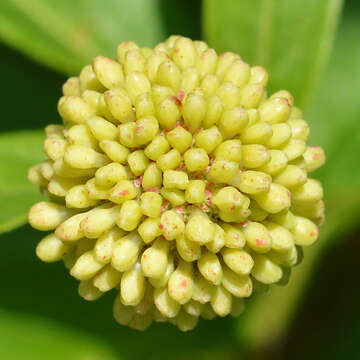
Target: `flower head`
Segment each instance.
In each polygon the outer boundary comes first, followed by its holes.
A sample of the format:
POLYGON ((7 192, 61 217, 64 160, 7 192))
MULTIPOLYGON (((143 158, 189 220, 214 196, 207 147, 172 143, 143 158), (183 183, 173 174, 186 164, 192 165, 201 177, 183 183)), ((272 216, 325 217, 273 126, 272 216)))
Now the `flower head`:
POLYGON ((251 67, 236 54, 229 52, 219 55, 205 43, 178 36, 172 36, 152 49, 139 47, 130 41, 119 43, 116 60, 100 56, 82 69, 79 76, 67 79, 57 108, 64 124, 47 126, 44 150, 48 158, 29 170, 29 180, 40 186, 49 199, 33 205, 29 213, 29 222, 35 229, 53 232, 41 240, 36 251, 39 258, 46 262, 63 260, 71 275, 79 280, 79 294, 88 301, 95 300, 113 288, 117 293, 113 310, 115 319, 122 324, 144 331, 153 321, 170 321, 184 331, 192 329, 201 315, 205 319, 229 315, 238 316, 244 309, 244 299, 274 283, 285 284, 291 270, 302 258, 302 247, 311 245, 318 238, 318 225, 324 221, 324 204, 321 184, 307 175, 325 162, 325 156, 322 148, 306 145, 309 128, 289 91, 282 90, 268 96, 266 89, 269 74, 260 66, 251 67))

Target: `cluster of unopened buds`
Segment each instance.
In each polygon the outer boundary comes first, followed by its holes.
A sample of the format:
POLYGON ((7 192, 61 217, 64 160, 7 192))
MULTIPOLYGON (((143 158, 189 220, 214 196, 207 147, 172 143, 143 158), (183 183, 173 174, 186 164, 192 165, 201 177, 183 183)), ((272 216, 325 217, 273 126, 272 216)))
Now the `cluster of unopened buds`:
POLYGON ((302 260, 302 247, 312 245, 318 237, 318 227, 324 220, 323 190, 318 181, 308 177, 308 173, 320 167, 326 159, 321 147, 306 146, 309 128, 289 91, 281 90, 268 97, 266 90, 269 75, 262 66, 251 67, 236 54, 228 52, 219 55, 205 43, 178 36, 172 36, 152 49, 140 48, 130 40, 119 44, 115 60, 101 56, 94 58, 91 65, 84 66, 78 77, 68 78, 57 107, 64 124, 47 126, 44 150, 49 159, 29 169, 29 180, 40 186, 49 199, 35 204, 29 212, 29 222, 36 230, 53 231, 39 242, 36 253, 45 263, 63 260, 71 275, 80 281, 78 291, 85 300, 94 301, 111 289, 116 289, 117 294, 113 309, 115 319, 121 324, 144 331, 154 321, 169 321, 185 331, 195 327, 200 316, 206 319, 227 315, 238 316, 244 309, 244 298, 267 289, 270 284, 286 284, 292 268, 302 260))

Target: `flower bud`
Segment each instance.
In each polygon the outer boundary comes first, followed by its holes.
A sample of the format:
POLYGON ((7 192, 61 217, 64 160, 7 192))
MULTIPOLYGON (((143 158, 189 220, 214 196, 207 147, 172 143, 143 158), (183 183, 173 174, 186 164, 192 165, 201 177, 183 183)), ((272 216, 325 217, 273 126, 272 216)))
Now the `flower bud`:
POLYGON ((60 116, 66 121, 67 121, 79 124, 85 123, 86 119, 91 116, 94 115, 94 111, 82 98, 74 96, 65 96, 61 102, 58 108, 60 116))
POLYGON ((121 273, 114 269, 111 265, 108 265, 102 269, 94 278, 93 282, 94 286, 98 288, 101 292, 105 292, 110 290, 119 284, 121 279, 121 273))
POLYGON ((203 78, 208 74, 212 74, 215 72, 217 64, 218 57, 214 49, 206 49, 199 57, 196 66, 199 72, 200 77, 203 78))
POLYGON ((214 231, 214 235, 213 239, 209 242, 205 244, 208 250, 215 254, 219 252, 225 245, 225 232, 221 226, 217 224, 213 225, 215 229, 214 231))
POLYGON ((164 288, 158 288, 154 290, 154 302, 156 307, 160 312, 161 314, 167 318, 172 318, 176 316, 179 312, 181 307, 180 303, 175 300, 171 297, 169 295, 167 287, 162 287, 164 288))
POLYGON ((159 237, 162 233, 161 229, 160 228, 160 217, 156 217, 158 218, 148 218, 143 221, 139 226, 138 228, 138 232, 142 239, 145 243, 151 243, 155 238, 159 237))
POLYGON ((287 157, 289 161, 296 159, 304 153, 306 149, 306 145, 304 141, 300 139, 292 138, 291 138, 287 144, 281 148, 281 149, 287 157))
POLYGON ((139 263, 136 263, 132 268, 124 272, 121 278, 121 302, 125 305, 129 306, 134 306, 138 305, 144 296, 146 287, 146 281, 141 271, 141 267, 139 263))
POLYGON ((171 275, 169 279, 168 286, 168 292, 171 298, 172 298, 181 304, 184 304, 190 300, 192 296, 194 284, 193 275, 193 268, 191 263, 184 261, 180 259, 177 268, 171 275))
POLYGON ((167 240, 174 240, 175 238, 183 233, 185 228, 185 225, 180 215, 178 215, 175 211, 169 210, 163 213, 161 217, 160 222, 159 228, 160 228, 162 233, 167 240))
POLYGON ((118 128, 108 121, 100 117, 96 116, 89 118, 86 122, 86 123, 90 129, 95 138, 99 140, 99 141, 106 140, 114 140, 118 138, 118 128))
POLYGON ((240 275, 249 275, 254 264, 254 260, 252 258, 250 254, 245 251, 237 249, 226 248, 222 251, 222 255, 225 263, 231 270, 240 275))
POLYGON ((47 262, 55 262, 61 260, 65 254, 69 251, 70 247, 69 244, 64 243, 61 239, 57 238, 55 234, 50 234, 42 239, 38 244, 36 250, 36 254, 42 261, 47 262))
POLYGON ((62 139, 47 138, 44 142, 44 151, 49 158, 55 161, 55 160, 59 159, 63 156, 65 149, 66 144, 66 140, 62 139))
POLYGON ((225 233, 225 243, 226 247, 231 248, 241 248, 245 246, 246 239, 245 238, 243 231, 242 231, 238 228, 229 224, 223 224, 222 227, 224 229, 225 233))
POLYGON ((180 310, 180 311, 176 318, 176 324, 180 330, 184 332, 189 331, 195 328, 198 322, 198 316, 194 316, 189 314, 185 311, 184 310, 180 310))
POLYGON ((269 191, 271 182, 271 177, 267 174, 262 172, 254 171, 248 170, 250 171, 245 171, 240 174, 239 180, 236 186, 244 193, 251 194, 257 194, 269 191))
POLYGON ((93 285, 93 280, 91 279, 89 280, 83 280, 79 282, 78 291, 79 295, 84 299, 88 301, 94 301, 101 297, 104 293, 98 289, 98 288, 93 285))
POLYGON ((296 224, 292 230, 290 231, 293 233, 294 239, 296 245, 304 246, 308 246, 313 244, 317 239, 319 234, 318 227, 310 220, 306 218, 297 216, 299 217, 296 217, 296 224))
POLYGON ((104 87, 99 81, 93 69, 92 65, 88 65, 84 66, 80 73, 79 78, 79 85, 80 89, 79 89, 82 94, 87 90, 92 90, 101 92, 104 91, 104 87))
POLYGON ((185 193, 185 199, 188 203, 193 204, 199 204, 203 203, 205 196, 205 191, 206 185, 204 181, 202 180, 190 180, 185 193))
POLYGON ((63 84, 62 89, 63 95, 68 96, 78 96, 80 95, 80 91, 79 78, 75 77, 71 77, 63 84))
POLYGON ((250 145, 243 145, 242 148, 242 162, 244 167, 252 169, 253 168, 258 168, 266 164, 270 159, 270 155, 268 151, 265 147, 261 145, 252 144, 250 145))
POLYGON ((325 162, 325 160, 326 160, 324 151, 321 147, 315 146, 309 146, 303 154, 306 166, 306 171, 311 172, 317 169, 322 166, 325 162))
POLYGON ((186 69, 185 69, 182 74, 182 79, 180 83, 180 90, 184 92, 185 96, 190 92, 199 86, 199 75, 198 70, 194 67, 190 67, 186 69))
POLYGON ((281 98, 271 98, 264 102, 259 108, 260 116, 263 121, 271 123, 269 124, 274 124, 286 121, 289 116, 291 107, 287 99, 281 98))
POLYGON ((249 297, 252 292, 252 283, 250 277, 247 275, 240 275, 225 267, 223 275, 222 282, 223 287, 236 297, 249 297))
POLYGON ((128 50, 125 55, 124 65, 123 63, 124 72, 126 75, 132 72, 136 71, 140 72, 144 71, 145 63, 145 58, 139 49, 136 49, 132 50, 128 50))
POLYGON ((266 253, 271 249, 272 243, 272 238, 268 230, 263 224, 255 222, 251 222, 245 227, 243 231, 245 236, 247 245, 252 249, 257 252, 262 253, 266 253))
POLYGON ((107 91, 104 95, 104 99, 109 110, 111 114, 115 119, 121 123, 126 123, 134 120, 135 118, 132 107, 131 101, 129 95, 122 89, 115 89, 107 91))
POLYGON ((98 141, 97 140, 92 133, 89 127, 85 124, 80 124, 72 126, 68 131, 67 130, 66 137, 68 141, 71 145, 79 145, 92 148, 96 150, 98 141))
POLYGON ((268 148, 275 149, 280 148, 286 144, 289 140, 291 137, 291 129, 288 124, 284 123, 277 123, 272 125, 272 136, 267 140, 266 144, 268 148))
POLYGON ((130 306, 126 306, 122 304, 120 293, 119 294, 115 299, 113 307, 113 315, 115 319, 119 324, 124 325, 128 325, 135 315, 134 307, 130 306))
POLYGON ((165 273, 168 265, 168 260, 169 242, 164 240, 160 238, 156 240, 152 246, 144 251, 141 258, 141 263, 142 273, 147 277, 154 278, 158 278, 162 277, 165 273))
POLYGON ((303 185, 296 188, 292 190, 291 196, 295 204, 307 204, 316 202, 322 199, 323 197, 323 191, 321 185, 317 180, 313 179, 308 179, 303 185))
POLYGON ((141 195, 141 204, 140 204, 142 212, 145 215, 154 218, 160 216, 162 202, 162 198, 159 194, 152 192, 146 192, 141 195))
POLYGON ((184 37, 179 37, 176 41, 174 45, 173 52, 173 57, 174 61, 179 67, 182 70, 191 66, 194 66, 197 58, 197 55, 196 50, 193 44, 192 40, 184 37))
POLYGON ((265 87, 267 85, 268 81, 268 75, 267 70, 260 66, 255 66, 251 68, 251 73, 249 82, 252 84, 260 84, 265 87))
POLYGON ((181 153, 183 153, 192 145, 192 141, 193 139, 191 133, 183 128, 182 126, 176 126, 174 129, 169 132, 168 132, 166 137, 169 143, 172 148, 177 150, 181 153))
POLYGON ((221 286, 216 286, 213 292, 211 300, 211 305, 213 310, 217 315, 221 317, 225 317, 227 315, 231 312, 232 304, 232 294, 222 286, 220 285, 221 286))
POLYGON ((195 141, 196 146, 200 148, 202 148, 209 154, 219 145, 220 145, 222 141, 222 137, 221 133, 217 127, 213 125, 213 127, 207 129, 199 132, 196 136, 195 141))
POLYGON ((76 208, 80 209, 87 208, 97 205, 98 201, 94 200, 93 200, 88 196, 88 192, 86 186, 84 185, 77 185, 73 187, 66 193, 65 201, 68 208, 76 208))
POLYGON ((215 159, 215 160, 212 165, 211 164, 210 170, 207 176, 208 180, 218 183, 229 183, 234 177, 238 171, 239 167, 238 163, 231 161, 230 161, 223 159, 215 159))
POLYGON ((272 176, 273 175, 277 174, 283 170, 287 166, 288 160, 286 156, 282 151, 278 150, 269 150, 270 160, 266 163, 258 168, 256 169, 259 171, 263 171, 261 172, 267 173, 272 176))
POLYGON ((258 107, 264 95, 264 87, 260 84, 248 84, 243 87, 240 92, 239 97, 240 95, 240 100, 239 105, 245 108, 246 109, 250 109, 258 107))
POLYGON ((289 208, 291 203, 291 195, 289 191, 283 186, 278 184, 272 183, 268 192, 266 193, 261 193, 254 196, 254 197, 257 202, 263 209, 272 214, 277 213, 289 208))
POLYGON ((43 231, 53 230, 65 220, 74 214, 74 210, 68 209, 61 205, 55 203, 42 201, 34 205, 30 210, 28 216, 29 221, 30 225, 36 229, 43 231))
POLYGON ((160 188, 162 183, 162 174, 161 170, 157 167, 155 163, 150 163, 147 167, 143 175, 142 182, 142 187, 145 191, 149 191, 160 188))
POLYGON ((84 146, 78 145, 70 145, 66 150, 64 155, 64 159, 67 165, 77 169, 85 169, 98 168, 103 166, 110 162, 108 158, 104 155, 99 153, 92 149, 84 146))
POLYGON ((221 54, 219 54, 217 67, 216 70, 216 74, 222 81, 225 74, 235 60, 239 59, 238 55, 231 52, 225 52, 221 54))
POLYGON ((118 271, 123 272, 129 270, 133 267, 137 260, 140 250, 142 246, 140 237, 136 232, 132 232, 114 242, 111 261, 112 266, 118 271))
POLYGON ((205 117, 207 105, 205 100, 203 96, 192 91, 186 98, 182 109, 182 113, 184 120, 184 124, 188 127, 190 132, 193 133, 200 128, 203 121, 205 117))
POLYGON ((200 258, 197 262, 199 271, 203 276, 206 279, 215 285, 219 285, 220 284, 222 279, 223 273, 222 267, 218 258, 216 255, 210 252, 205 252, 200 258))
POLYGON ((251 144, 255 143, 260 144, 266 144, 273 136, 273 128, 269 123, 262 121, 260 121, 248 127, 240 134, 240 138, 243 144, 251 144))
POLYGON ((240 59, 238 59, 233 62, 226 72, 224 77, 224 81, 228 81, 233 83, 235 85, 240 88, 247 84, 249 80, 250 76, 250 66, 246 63, 244 62, 240 59))
POLYGON ((192 262, 200 258, 201 256, 201 249, 200 245, 194 242, 189 240, 182 234, 176 238, 176 247, 178 252, 182 259, 183 259, 188 262, 192 262))
POLYGON ((149 278, 149 281, 154 288, 162 288, 168 284, 168 281, 170 277, 173 272, 175 267, 174 261, 174 257, 170 252, 170 255, 168 257, 168 264, 164 275, 159 278, 149 278))
POLYGON ((290 126, 293 138, 298 139, 305 141, 308 139, 310 132, 309 127, 306 121, 302 119, 298 118, 296 119, 289 119, 287 123, 290 126))
POLYGON ((109 195, 109 200, 113 201, 114 203, 121 204, 128 200, 134 199, 138 194, 138 192, 135 186, 132 181, 128 180, 119 180, 115 186, 110 190, 109 195))
POLYGON ((204 307, 204 304, 200 302, 194 300, 190 300, 184 305, 183 309, 184 309, 186 313, 195 317, 201 316, 200 315, 204 307))
POLYGON ((116 221, 117 225, 122 229, 126 231, 131 231, 135 230, 140 222, 142 215, 141 209, 140 206, 136 200, 126 200, 122 205, 116 221))
POLYGON ((201 245, 205 244, 211 241, 213 237, 215 230, 213 224, 206 214, 199 210, 195 212, 191 215, 189 220, 186 225, 185 231, 185 235, 189 240, 197 243, 201 245))
POLYGON ((105 200, 109 198, 109 190, 111 190, 107 187, 101 186, 99 186, 96 181, 96 178, 92 178, 86 182, 86 186, 88 193, 89 198, 96 200, 105 200))
POLYGON ((201 316, 203 319, 207 320, 211 320, 215 318, 216 318, 217 314, 214 311, 211 305, 209 304, 205 304, 202 311, 201 316))
POLYGON ((155 82, 157 74, 160 64, 168 60, 170 60, 169 59, 168 55, 164 52, 160 51, 155 51, 146 61, 145 67, 145 71, 147 75, 151 82, 155 82))
POLYGON ((102 235, 98 238, 94 247, 94 255, 97 261, 101 262, 105 264, 109 263, 112 260, 113 250, 115 242, 126 234, 123 230, 119 229, 116 225, 107 232, 102 235))
POLYGON ((125 88, 129 96, 132 101, 132 103, 134 103, 137 96, 144 93, 149 92, 151 88, 151 86, 150 82, 144 74, 140 72, 133 72, 129 74, 128 74, 125 79, 125 88))
POLYGON ((115 223, 117 218, 119 215, 120 206, 114 206, 114 207, 102 209, 104 208, 95 209, 89 212, 81 222, 80 225, 83 232, 86 237, 91 238, 97 238, 105 232, 112 228, 115 223))
POLYGON ((176 189, 185 190, 189 182, 187 173, 182 171, 169 170, 165 170, 164 174, 163 175, 163 184, 165 188, 172 189, 176 189))
POLYGON ((74 277, 79 280, 88 280, 94 276, 104 265, 95 259, 93 251, 89 250, 80 256, 77 260, 75 264, 71 269, 70 274, 74 277))
POLYGON ((93 69, 98 79, 103 86, 108 89, 111 89, 122 86, 124 80, 124 76, 122 66, 114 60, 103 56, 99 56, 94 58, 92 63, 93 69))
POLYGON ((276 264, 269 259, 266 255, 256 254, 254 258, 255 264, 251 272, 252 276, 257 280, 262 283, 267 284, 271 284, 276 282, 280 280, 282 276, 282 271, 281 267, 276 264))
POLYGON ((179 151, 175 149, 173 149, 168 152, 162 155, 157 159, 156 163, 159 169, 163 171, 164 172, 167 170, 172 170, 176 168, 180 165, 181 161, 181 155, 179 151))
POLYGON ((151 313, 147 313, 143 315, 135 314, 134 316, 128 325, 132 328, 141 331, 145 331, 151 324, 153 320, 152 315, 151 313))
POLYGON ((178 88, 181 80, 181 73, 178 67, 174 62, 170 61, 165 61, 160 64, 158 68, 156 79, 157 83, 163 86, 166 86, 172 88, 175 92, 178 88))

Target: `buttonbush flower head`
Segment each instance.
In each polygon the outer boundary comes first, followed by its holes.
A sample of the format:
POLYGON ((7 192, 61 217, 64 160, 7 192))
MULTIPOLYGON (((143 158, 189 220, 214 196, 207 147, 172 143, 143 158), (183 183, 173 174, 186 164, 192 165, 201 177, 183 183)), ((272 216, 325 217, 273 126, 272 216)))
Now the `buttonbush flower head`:
POLYGON ((47 159, 29 170, 29 180, 38 185, 49 198, 34 205, 29 211, 29 222, 35 229, 52 232, 40 241, 36 250, 38 257, 45 262, 63 261, 72 276, 79 280, 78 292, 85 300, 94 301, 113 288, 116 294, 113 310, 114 317, 120 324, 141 330, 148 328, 153 321, 173 323, 184 332, 195 327, 199 317, 211 319, 217 316, 237 316, 244 310, 244 300, 255 292, 264 291, 272 284, 287 284, 292 267, 302 260, 302 248, 312 244, 318 239, 318 227, 324 220, 323 190, 320 183, 308 175, 325 163, 325 156, 321 147, 307 146, 309 128, 289 91, 282 90, 272 94, 267 93, 268 72, 261 66, 249 66, 239 55, 229 52, 218 54, 204 43, 179 36, 172 36, 152 49, 142 48, 130 41, 119 43, 115 59, 99 56, 81 70, 79 76, 69 78, 63 86, 63 95, 57 103, 62 125, 47 125, 44 149, 47 159))

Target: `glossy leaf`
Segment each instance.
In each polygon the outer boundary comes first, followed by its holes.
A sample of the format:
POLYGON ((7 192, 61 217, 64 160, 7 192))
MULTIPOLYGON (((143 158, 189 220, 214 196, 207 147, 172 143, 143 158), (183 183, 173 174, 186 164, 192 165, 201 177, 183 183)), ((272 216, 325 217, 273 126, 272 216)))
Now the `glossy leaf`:
POLYGON ((42 151, 43 131, 23 131, 22 132, 4 133, 0 135, 0 161, 1 165, 0 182, 0 233, 10 230, 25 223, 27 219, 27 213, 30 206, 41 198, 38 187, 30 183, 27 179, 27 171, 29 167, 41 161, 44 157, 42 151))
POLYGON ((203 10, 205 39, 218 51, 233 51, 239 53, 249 64, 260 64, 268 70, 270 75, 270 92, 285 88, 291 91, 295 96, 297 105, 302 107, 309 104, 313 91, 326 64, 329 56, 343 0, 243 0, 239 1, 235 0, 209 0, 204 2, 203 10))
POLYGON ((33 315, 27 315, 22 313, 7 311, 0 309, 1 322, 0 323, 0 345, 2 358, 10 360, 21 359, 50 359, 55 360, 59 359, 77 360, 81 359, 104 360, 112 360, 117 358, 111 347, 107 345, 104 341, 99 339, 85 331, 77 330, 52 320, 33 315))
POLYGON ((116 47, 119 42, 130 39, 137 42, 143 46, 153 46, 165 37, 164 26, 161 21, 159 6, 159 0, 108 0, 104 1, 100 0, 57 0, 53 1, 39 0, 2 0, 0 4, 0 38, 11 46, 19 49, 32 58, 65 73, 75 73, 92 58, 97 55, 114 56, 116 47))

